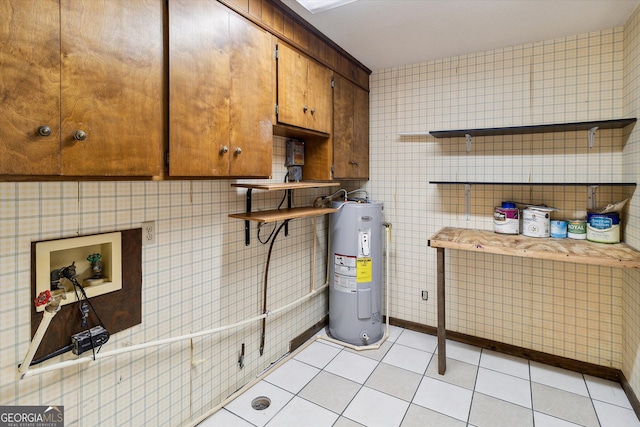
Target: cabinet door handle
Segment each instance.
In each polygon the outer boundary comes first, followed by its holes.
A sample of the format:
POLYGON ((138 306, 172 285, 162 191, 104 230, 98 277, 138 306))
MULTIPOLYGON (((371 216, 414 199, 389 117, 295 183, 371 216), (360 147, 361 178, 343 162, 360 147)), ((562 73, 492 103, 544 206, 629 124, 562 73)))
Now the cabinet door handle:
POLYGON ((235 154, 238 155, 242 153, 242 151, 240 147, 237 147, 235 150, 235 154))
POLYGON ((315 108, 311 108, 310 113, 311 111, 312 116, 315 112, 315 108))
POLYGON ((308 106, 304 105, 306 106, 303 106, 303 112, 306 113, 308 109, 308 106))
POLYGON ((51 135, 51 131, 50 127, 46 126, 39 126, 37 130, 38 135, 43 136, 49 136, 51 135))
POLYGON ((79 141, 83 141, 85 140, 87 136, 85 132, 82 130, 76 130, 73 136, 74 136, 75 139, 79 141))
POLYGON ((358 162, 354 161, 350 161, 349 163, 356 166, 358 165, 358 162))
POLYGON ((227 146, 222 146, 220 149, 220 154, 223 154, 228 152, 229 151, 227 146))

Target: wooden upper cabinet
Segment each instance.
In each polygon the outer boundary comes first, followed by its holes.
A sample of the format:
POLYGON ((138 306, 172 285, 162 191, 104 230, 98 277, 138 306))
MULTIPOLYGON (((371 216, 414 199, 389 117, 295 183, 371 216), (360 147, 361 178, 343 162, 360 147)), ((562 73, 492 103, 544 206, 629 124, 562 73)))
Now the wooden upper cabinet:
POLYGON ((272 56, 273 42, 270 34, 248 22, 214 0, 201 1, 171 0, 169 4, 169 127, 170 131, 169 150, 169 174, 173 176, 211 176, 216 177, 239 176, 268 177, 271 173, 273 131, 272 126, 273 105, 272 56))
POLYGON ((329 134, 331 130, 332 118, 331 95, 331 70, 310 59, 283 43, 278 43, 277 73, 277 98, 278 110, 277 119, 279 123, 329 134))
POLYGON ((3 100, 3 113, 0 118, 0 174, 9 175, 126 176, 154 176, 161 172, 163 126, 162 105, 163 40, 162 35, 162 0, 138 1, 124 4, 108 0, 94 0, 87 2, 64 0, 25 1, 21 0, 0 0, 0 14, 6 22, 0 28, 0 96, 3 100))
POLYGON ((61 0, 61 103, 62 123, 61 142, 62 148, 61 175, 88 176, 147 176, 160 175, 162 168, 163 108, 163 0, 138 0, 124 4, 113 0, 95 0, 89 1, 61 0))
POLYGON ((334 74, 334 89, 333 100, 334 116, 333 143, 333 158, 334 170, 333 177, 337 179, 369 179, 369 93, 339 75, 334 74))
POLYGON ((0 175, 56 175, 60 173, 60 41, 59 8, 57 0, 28 1, 20 0, 0 0, 0 16, 3 22, 0 26, 0 97, 2 104, 0 118, 0 175), (43 135, 38 134, 39 127, 43 135))

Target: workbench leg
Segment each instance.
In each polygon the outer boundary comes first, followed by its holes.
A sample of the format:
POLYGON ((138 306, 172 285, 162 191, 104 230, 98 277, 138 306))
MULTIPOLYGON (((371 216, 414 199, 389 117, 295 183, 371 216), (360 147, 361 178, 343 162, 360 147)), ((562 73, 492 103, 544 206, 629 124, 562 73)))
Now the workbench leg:
POLYGON ((437 326, 438 348, 438 373, 442 375, 446 372, 446 338, 445 315, 445 252, 444 248, 437 248, 437 311, 438 321, 437 326))

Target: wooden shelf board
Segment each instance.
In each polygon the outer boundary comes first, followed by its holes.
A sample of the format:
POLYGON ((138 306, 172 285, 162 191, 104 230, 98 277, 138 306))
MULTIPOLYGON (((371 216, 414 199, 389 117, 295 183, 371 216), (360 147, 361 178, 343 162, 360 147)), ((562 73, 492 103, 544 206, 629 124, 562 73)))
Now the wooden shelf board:
POLYGON ((430 131, 429 134, 436 138, 464 137, 468 134, 472 136, 486 136, 509 135, 574 131, 585 130, 595 127, 602 129, 612 129, 623 128, 636 122, 636 118, 621 119, 596 121, 567 123, 509 127, 487 128, 452 130, 430 131))
POLYGON ((621 268, 640 268, 640 252, 623 243, 611 244, 598 243, 584 240, 527 237, 522 235, 509 235, 496 233, 492 231, 445 227, 440 230, 429 239, 429 246, 436 248, 444 248, 487 253, 538 259, 621 268))
POLYGON ((289 219, 302 218, 328 214, 339 211, 338 209, 332 208, 297 207, 295 208, 287 208, 275 210, 261 211, 257 211, 246 213, 229 214, 229 217, 243 220, 261 222, 268 222, 283 221, 289 219))
POLYGON ((298 182, 290 182, 274 183, 270 182, 266 183, 235 183, 230 185, 233 187, 263 190, 269 191, 278 190, 296 189, 330 187, 336 187, 341 184, 338 182, 330 182, 308 181, 302 181, 298 182))
POLYGON ((475 185, 510 185, 533 186, 632 186, 636 187, 636 183, 625 182, 611 183, 595 182, 591 183, 587 182, 583 183, 554 183, 532 182, 492 182, 470 181, 429 181, 429 184, 452 185, 462 185, 466 184, 475 185))

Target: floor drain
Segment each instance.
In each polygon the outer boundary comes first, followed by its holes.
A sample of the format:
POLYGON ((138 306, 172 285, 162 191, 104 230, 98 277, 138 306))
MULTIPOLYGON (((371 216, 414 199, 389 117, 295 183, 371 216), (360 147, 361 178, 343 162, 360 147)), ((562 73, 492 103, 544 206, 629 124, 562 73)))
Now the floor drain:
POLYGON ((267 397, 263 396, 259 396, 252 400, 251 405, 254 410, 262 410, 266 409, 270 406, 271 400, 267 397))

